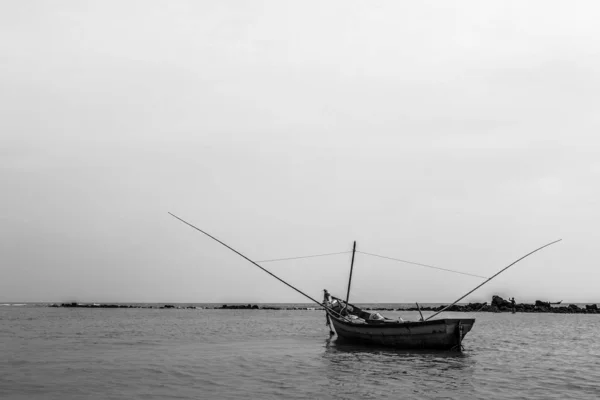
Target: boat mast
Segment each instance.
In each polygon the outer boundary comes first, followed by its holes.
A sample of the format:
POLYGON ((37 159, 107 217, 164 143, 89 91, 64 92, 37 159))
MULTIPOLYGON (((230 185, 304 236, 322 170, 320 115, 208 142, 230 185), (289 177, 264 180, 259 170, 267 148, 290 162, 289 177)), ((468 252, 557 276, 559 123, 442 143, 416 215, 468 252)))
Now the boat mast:
POLYGON ((353 265, 355 256, 356 248, 356 241, 354 241, 352 253, 351 265, 350 272, 348 287, 347 292, 346 303, 346 307, 348 304, 350 291, 351 285, 352 276, 353 272, 353 265))

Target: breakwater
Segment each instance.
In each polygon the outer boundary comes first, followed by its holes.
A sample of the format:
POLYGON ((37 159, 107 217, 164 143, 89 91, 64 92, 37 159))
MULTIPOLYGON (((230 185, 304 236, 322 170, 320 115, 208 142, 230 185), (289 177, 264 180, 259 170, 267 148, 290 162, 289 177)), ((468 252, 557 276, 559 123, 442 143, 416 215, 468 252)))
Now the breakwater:
POLYGON ((70 303, 53 304, 49 305, 50 307, 71 308, 102 308, 135 309, 207 309, 226 309, 230 310, 243 309, 282 310, 323 310, 323 307, 294 307, 262 306, 249 304, 245 305, 238 305, 240 304, 230 305, 224 304, 220 306, 190 306, 171 304, 158 305, 158 304, 151 305, 129 304, 116 304, 94 303, 86 303, 68 302, 70 303))
MULTIPOLYGON (((458 304, 451 307, 446 311, 455 312, 510 312, 514 311, 521 313, 555 313, 600 314, 600 311, 597 304, 590 304, 581 306, 574 304, 558 305, 538 300, 534 303, 512 303, 498 296, 493 296, 491 303, 480 303, 458 304)), ((119 304, 85 303, 70 302, 70 303, 53 304, 49 307, 78 308, 116 308, 123 309, 134 308, 157 309, 197 309, 242 310, 297 310, 322 311, 323 307, 281 306, 249 304, 244 305, 236 304, 230 305, 226 304, 211 306, 199 306, 168 304, 161 305, 119 304)), ((418 311, 418 307, 381 307, 373 306, 362 308, 368 311, 418 311)), ((440 305, 433 307, 420 307, 421 311, 429 311, 433 312, 440 311, 446 305, 440 305)))
MULTIPOLYGON (((509 312, 532 313, 567 313, 590 314, 598 314, 600 311, 597 304, 591 304, 581 307, 575 304, 571 304, 563 306, 559 305, 554 305, 551 303, 538 300, 533 304, 529 303, 513 303, 504 299, 499 296, 493 296, 491 303, 471 303, 464 305, 453 305, 445 311, 452 312, 509 312)), ((439 311, 445 307, 444 305, 436 307, 421 307, 420 311, 439 311)), ((417 311, 418 307, 404 308, 404 310, 417 311)))

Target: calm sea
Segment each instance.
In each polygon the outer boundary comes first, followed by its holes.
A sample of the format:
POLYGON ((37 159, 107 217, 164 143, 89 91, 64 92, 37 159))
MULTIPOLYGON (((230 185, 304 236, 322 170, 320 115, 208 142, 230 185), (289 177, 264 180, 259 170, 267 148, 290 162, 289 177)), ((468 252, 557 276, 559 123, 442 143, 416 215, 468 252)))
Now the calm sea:
MULTIPOLYGON (((447 316, 476 317, 476 325, 464 340, 464 353, 391 350, 339 344, 329 337, 322 311, 108 309, 73 309, 25 306, 0 306, 0 399, 370 399, 600 399, 600 315, 566 314, 538 314, 448 313, 447 316)), ((389 316, 417 319, 413 312, 387 312, 389 316)))

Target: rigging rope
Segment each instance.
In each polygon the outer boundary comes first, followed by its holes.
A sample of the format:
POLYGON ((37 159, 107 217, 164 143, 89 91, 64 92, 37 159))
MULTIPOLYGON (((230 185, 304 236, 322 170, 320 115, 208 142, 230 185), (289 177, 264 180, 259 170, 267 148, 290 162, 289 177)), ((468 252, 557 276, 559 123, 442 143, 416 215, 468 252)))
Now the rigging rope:
POLYGON ((262 263, 273 262, 291 260, 309 258, 328 256, 335 255, 351 253, 353 251, 345 251, 343 252, 329 253, 314 255, 304 256, 294 257, 275 259, 263 260, 257 261, 255 262, 262 263))
MULTIPOLYGON (((483 276, 478 275, 435 266, 414 262, 406 260, 394 258, 376 254, 360 251, 355 252, 370 256, 387 259, 400 262, 434 269, 446 271, 479 278, 484 279, 488 278, 483 276)), ((303 256, 273 259, 264 260, 256 261, 258 263, 263 263, 283 261, 320 257, 336 255, 345 254, 351 253, 351 251, 345 251, 343 252, 328 253, 313 255, 303 256)))
POLYGON ((436 269, 460 274, 465 275, 471 276, 484 279, 487 279, 487 277, 469 273, 454 270, 438 267, 415 262, 384 256, 365 252, 356 250, 358 251, 355 252, 371 256, 387 259, 405 263, 424 267, 436 269))
MULTIPOLYGON (((419 266, 441 270, 479 278, 483 279, 487 279, 487 277, 469 273, 448 269, 425 264, 404 260, 380 255, 361 251, 357 251, 355 252, 370 256, 382 258, 405 263, 419 266)), ((336 255, 345 254, 351 253, 353 251, 345 251, 343 252, 328 253, 313 255, 303 256, 273 259, 264 260, 256 261, 258 263, 263 263, 283 261, 320 257, 336 255)))

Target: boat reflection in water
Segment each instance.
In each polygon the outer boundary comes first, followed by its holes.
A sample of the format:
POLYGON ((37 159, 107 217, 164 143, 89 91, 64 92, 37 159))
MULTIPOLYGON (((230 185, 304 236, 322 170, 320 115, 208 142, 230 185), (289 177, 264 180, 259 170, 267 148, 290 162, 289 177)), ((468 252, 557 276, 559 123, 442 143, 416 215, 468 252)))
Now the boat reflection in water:
POLYGON ((476 358, 465 352, 420 349, 404 350, 386 346, 368 345, 351 342, 335 336, 325 340, 325 350, 322 355, 324 373, 329 387, 340 398, 358 399, 371 398, 472 398, 477 389, 472 385, 476 369, 476 358))
POLYGON ((364 344, 354 341, 345 340, 344 338, 331 336, 325 340, 325 349, 324 357, 332 362, 339 362, 349 357, 364 359, 377 359, 401 364, 404 360, 412 360, 416 359, 430 364, 431 368, 434 362, 438 368, 445 367, 442 369, 464 369, 472 366, 474 361, 468 353, 445 350, 425 349, 401 349, 382 345, 364 344))

